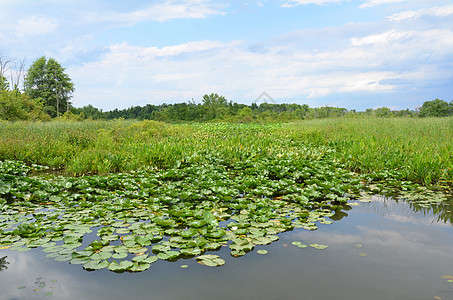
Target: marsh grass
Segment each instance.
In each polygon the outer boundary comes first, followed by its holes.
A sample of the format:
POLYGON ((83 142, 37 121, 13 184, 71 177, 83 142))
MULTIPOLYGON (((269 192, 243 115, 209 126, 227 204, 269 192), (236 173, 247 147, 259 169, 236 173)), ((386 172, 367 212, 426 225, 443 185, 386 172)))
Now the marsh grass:
POLYGON ((315 144, 328 146, 336 150, 335 156, 347 165, 350 169, 363 172, 379 172, 385 177, 385 171, 393 171, 402 179, 408 179, 425 185, 429 185, 437 183, 451 185, 453 177, 453 118, 391 118, 387 119, 379 118, 368 118, 348 119, 332 119, 316 120, 297 123, 291 125, 295 138, 303 138, 315 144))
POLYGON ((165 168, 177 166, 208 164, 214 161, 227 165, 246 159, 262 159, 289 156, 305 159, 317 159, 327 155, 343 163, 351 170, 372 173, 379 177, 391 176, 402 180, 406 179, 427 185, 451 185, 453 177, 453 118, 372 118, 348 118, 313 120, 286 124, 195 124, 173 125, 152 121, 100 121, 68 122, 58 121, 43 123, 18 122, 14 123, 2 122, 0 129, 0 159, 20 160, 29 163, 44 164, 72 175, 93 174, 104 174, 150 167, 165 168))

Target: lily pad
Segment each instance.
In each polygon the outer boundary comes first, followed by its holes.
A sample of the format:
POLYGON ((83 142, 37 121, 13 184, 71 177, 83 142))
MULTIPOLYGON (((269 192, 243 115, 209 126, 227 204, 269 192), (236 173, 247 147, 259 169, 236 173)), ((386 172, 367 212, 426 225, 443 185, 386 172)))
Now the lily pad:
POLYGON ((197 262, 201 264, 206 266, 213 267, 221 266, 225 264, 225 261, 222 259, 217 255, 201 255, 196 258, 197 262))
POLYGON ((327 245, 317 244, 310 244, 310 247, 312 247, 316 249, 322 250, 328 248, 328 247, 327 245))

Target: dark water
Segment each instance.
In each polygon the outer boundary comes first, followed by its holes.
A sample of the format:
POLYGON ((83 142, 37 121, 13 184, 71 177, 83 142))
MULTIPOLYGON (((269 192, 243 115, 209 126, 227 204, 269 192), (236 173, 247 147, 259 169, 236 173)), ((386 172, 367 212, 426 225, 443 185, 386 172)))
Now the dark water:
POLYGON ((318 231, 295 230, 280 235, 280 240, 270 245, 256 247, 255 251, 239 258, 230 258, 228 248, 216 253, 226 260, 224 267, 210 268, 197 264, 192 258, 175 262, 158 261, 147 271, 135 274, 127 273, 118 274, 104 270, 92 272, 84 271, 81 266, 52 260, 39 249, 21 253, 7 250, 0 250, 0 257, 7 256, 7 268, 0 272, 0 299, 7 299, 453 299, 453 284, 442 278, 443 274, 453 276, 453 228, 450 223, 446 223, 430 211, 416 212, 406 203, 383 198, 373 198, 372 203, 363 203, 346 212, 347 216, 330 225, 319 224, 318 231), (320 250, 309 247, 303 250, 290 244, 294 241, 300 241, 307 244, 314 243, 329 245, 328 249, 320 250), (270 251, 265 255, 256 254, 258 248, 270 251), (180 268, 184 264, 190 265, 187 269, 180 268))

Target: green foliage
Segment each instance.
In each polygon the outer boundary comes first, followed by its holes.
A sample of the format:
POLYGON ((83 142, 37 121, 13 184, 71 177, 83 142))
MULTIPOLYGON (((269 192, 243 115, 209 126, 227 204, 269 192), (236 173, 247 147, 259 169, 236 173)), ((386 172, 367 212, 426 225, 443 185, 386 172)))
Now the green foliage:
POLYGON ((380 119, 372 117, 367 117, 312 120, 287 124, 208 124, 174 125, 153 121, 101 121, 30 123, 3 123, 0 127, 0 159, 22 160, 28 163, 38 163, 50 166, 71 174, 109 173, 128 171, 149 167, 166 168, 191 164, 200 165, 216 160, 229 164, 255 157, 285 155, 296 152, 303 156, 310 152, 312 147, 316 147, 315 157, 333 152, 337 160, 341 161, 351 170, 365 172, 374 172, 376 177, 383 178, 390 176, 390 172, 402 180, 411 180, 426 185, 439 184, 443 185, 453 184, 452 139, 453 123, 451 118, 426 119, 412 118, 396 118, 380 119))
POLYGON ((347 165, 350 169, 363 172, 374 172, 377 177, 384 178, 391 172, 401 180, 407 179, 427 185, 443 182, 448 185, 453 185, 453 143, 453 117, 443 119, 393 118, 384 120, 372 118, 314 120, 296 123, 292 126, 296 131, 294 138, 304 135, 306 139, 317 145, 324 145, 336 149, 336 156, 347 165))
POLYGON ((441 117, 452 116, 453 114, 453 100, 450 104, 443 100, 437 99, 433 100, 424 102, 422 107, 420 109, 420 116, 423 117, 441 117))
POLYGON ((9 89, 9 84, 7 78, 6 78, 0 74, 0 92, 5 91, 9 89))
POLYGON ((28 96, 17 91, 2 90, 0 93, 0 119, 11 121, 24 120, 47 120, 50 118, 42 112, 42 105, 39 101, 39 99, 32 100, 28 96))
POLYGON ((60 113, 68 111, 70 107, 70 99, 75 87, 66 73, 64 73, 65 70, 55 59, 51 58, 47 59, 43 56, 33 62, 28 71, 24 83, 25 92, 29 95, 31 99, 42 99, 43 110, 52 117, 60 116, 60 113))
POLYGON ((103 111, 96 108, 91 105, 88 105, 81 108, 72 108, 71 111, 72 113, 81 117, 82 118, 87 118, 95 120, 104 118, 104 114, 101 112, 103 111))
POLYGON ((228 111, 227 106, 228 102, 224 96, 220 96, 217 94, 212 93, 208 95, 206 94, 205 94, 202 99, 203 105, 205 111, 204 118, 206 120, 210 120, 218 118, 221 118, 226 115, 228 111))
MULTIPOLYGON (((0 158, 8 154, 45 161, 60 162, 61 166, 85 176, 53 176, 53 170, 37 165, 30 166, 18 161, 0 160, 0 247, 22 252, 38 247, 50 257, 91 270, 108 269, 115 272, 142 272, 159 259, 172 261, 189 257, 206 266, 222 266, 226 260, 206 252, 229 248, 231 256, 238 257, 279 239, 278 234, 296 228, 314 230, 341 218, 351 202, 376 194, 407 200, 414 206, 430 209, 441 205, 446 197, 403 178, 411 175, 411 169, 403 169, 401 164, 418 165, 430 169, 432 161, 412 161, 423 144, 433 138, 434 132, 441 131, 436 138, 439 146, 436 158, 441 164, 434 167, 451 169, 451 144, 451 119, 383 119, 370 118, 361 120, 327 119, 288 124, 215 124, 171 125, 154 121, 131 122, 125 121, 106 122, 102 121, 30 123, 6 122, 0 128, 0 158), (351 155, 359 157, 366 162, 361 166, 351 155), (363 172, 351 172, 355 167, 363 172), (359 147, 363 141, 367 146, 359 147)), ((327 249, 327 245, 311 243, 313 249, 327 249)), ((441 179, 451 179, 451 173, 438 173, 441 179)), ((306 249, 306 244, 296 241, 291 244, 306 249)))

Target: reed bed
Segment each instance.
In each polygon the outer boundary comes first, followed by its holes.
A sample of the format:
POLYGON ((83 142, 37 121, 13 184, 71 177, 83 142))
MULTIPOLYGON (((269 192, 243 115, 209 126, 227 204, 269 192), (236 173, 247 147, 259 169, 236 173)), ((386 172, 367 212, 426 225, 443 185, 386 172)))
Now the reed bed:
POLYGON ((163 168, 208 163, 214 160, 221 161, 226 165, 246 159, 262 159, 268 157, 297 156, 301 159, 316 159, 327 156, 346 165, 350 170, 369 173, 373 172, 382 177, 392 176, 402 180, 411 180, 427 186, 451 186, 453 181, 453 118, 381 118, 367 117, 312 120, 283 124, 193 124, 173 125, 152 121, 100 121, 68 122, 58 121, 43 123, 19 122, 2 122, 0 128, 0 159, 20 160, 27 163, 44 164, 70 175, 101 174, 129 171, 151 167, 163 168))

